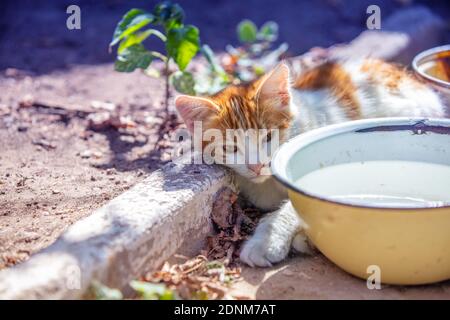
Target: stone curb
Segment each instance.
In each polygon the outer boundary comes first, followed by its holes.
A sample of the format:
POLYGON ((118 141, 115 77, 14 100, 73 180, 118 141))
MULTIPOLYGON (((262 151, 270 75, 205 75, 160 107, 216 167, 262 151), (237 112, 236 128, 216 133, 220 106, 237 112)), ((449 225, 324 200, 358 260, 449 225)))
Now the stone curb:
POLYGON ((229 185, 230 179, 225 170, 217 166, 199 165, 178 165, 170 163, 141 182, 69 228, 54 244, 38 253, 25 263, 0 271, 0 299, 73 299, 82 298, 93 279, 111 287, 127 290, 128 282, 142 275, 145 271, 156 268, 176 253, 189 255, 198 253, 206 236, 212 232, 210 213, 215 193, 224 186, 229 185))

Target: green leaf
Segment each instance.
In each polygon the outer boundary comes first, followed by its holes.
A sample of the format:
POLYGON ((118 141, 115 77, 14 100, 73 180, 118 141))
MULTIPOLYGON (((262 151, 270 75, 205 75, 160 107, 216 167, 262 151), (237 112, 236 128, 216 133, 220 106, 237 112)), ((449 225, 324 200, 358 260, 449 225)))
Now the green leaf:
POLYGON ((132 9, 126 13, 118 24, 114 32, 112 40, 110 44, 110 47, 115 45, 122 39, 126 37, 140 29, 146 25, 154 21, 154 16, 151 14, 144 11, 140 9, 132 9))
POLYGON ((206 44, 202 46, 201 51, 203 55, 206 59, 210 65, 212 71, 217 73, 220 74, 224 74, 225 72, 224 70, 218 61, 214 53, 211 48, 207 45, 206 44))
POLYGON ((278 32, 279 28, 277 23, 272 21, 268 21, 261 27, 257 35, 258 40, 263 40, 271 42, 276 41, 278 37, 278 32))
POLYGON ((170 57, 172 57, 179 68, 182 72, 186 68, 189 63, 199 50, 200 43, 199 36, 199 30, 195 27, 191 25, 187 25, 179 28, 175 28, 170 30, 167 36, 166 49, 170 57))
POLYGON ((216 260, 212 260, 214 261, 211 261, 206 264, 206 268, 209 270, 214 269, 224 269, 225 267, 223 262, 216 260))
POLYGON ((136 44, 124 49, 118 57, 115 63, 115 70, 121 72, 132 72, 137 68, 146 69, 150 65, 154 58, 153 54, 147 50, 145 48, 142 44, 136 44))
POLYGON ((113 289, 106 286, 97 281, 93 281, 91 284, 90 289, 94 297, 94 299, 99 300, 119 300, 123 299, 123 296, 119 289, 113 289))
POLYGON ((194 87, 195 87, 195 81, 192 74, 190 72, 182 71, 177 71, 171 75, 171 80, 172 84, 176 90, 180 93, 192 95, 196 94, 194 87))
POLYGON ((165 1, 156 5, 153 11, 153 14, 156 18, 157 23, 161 24, 165 27, 166 31, 168 31, 173 28, 177 28, 182 26, 185 16, 184 10, 178 4, 174 4, 169 1, 165 1))
POLYGON ((174 292, 168 288, 163 284, 152 283, 140 281, 133 281, 129 284, 134 290, 138 292, 139 296, 143 299, 148 300, 174 300, 177 298, 174 292))
POLYGON ((207 293, 203 291, 199 290, 198 290, 193 293, 193 299, 196 300, 210 300, 207 298, 209 298, 207 293))
POLYGON ((151 35, 155 35, 165 42, 166 41, 166 37, 159 31, 154 29, 148 29, 148 30, 130 35, 121 41, 119 46, 118 51, 119 54, 123 52, 123 50, 135 44, 137 44, 141 43, 151 35))
POLYGON ((248 20, 243 20, 238 24, 237 29, 237 34, 240 42, 245 43, 251 43, 255 41, 256 41, 257 33, 257 28, 255 24, 252 21, 248 20))

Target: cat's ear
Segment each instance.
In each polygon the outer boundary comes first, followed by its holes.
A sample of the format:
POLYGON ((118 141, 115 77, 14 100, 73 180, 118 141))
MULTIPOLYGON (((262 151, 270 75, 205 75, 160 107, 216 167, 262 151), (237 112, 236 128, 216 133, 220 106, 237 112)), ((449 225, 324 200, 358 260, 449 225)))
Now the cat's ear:
POLYGON ((290 93, 290 83, 289 70, 288 66, 284 63, 280 63, 269 73, 263 77, 262 82, 258 90, 259 102, 262 105, 271 106, 279 110, 288 110, 290 103, 291 98, 290 93))
POLYGON ((193 133, 194 129, 194 121, 203 121, 217 114, 220 108, 212 101, 206 98, 197 97, 185 95, 179 95, 175 100, 176 109, 182 118, 190 132, 193 133))

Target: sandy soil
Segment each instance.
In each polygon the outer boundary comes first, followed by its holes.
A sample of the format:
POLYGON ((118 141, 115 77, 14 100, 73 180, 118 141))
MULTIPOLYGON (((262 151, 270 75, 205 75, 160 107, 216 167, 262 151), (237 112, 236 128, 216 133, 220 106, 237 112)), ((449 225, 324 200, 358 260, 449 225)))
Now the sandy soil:
POLYGON ((0 138, 2 150, 0 154, 0 269, 24 260, 32 253, 50 244, 71 224, 142 179, 146 174, 158 168, 170 158, 169 149, 156 147, 163 115, 161 81, 150 79, 141 73, 123 74, 114 72, 111 64, 97 66, 77 67, 70 70, 41 76, 31 77, 9 68, 0 78, 0 138), (105 101, 111 102, 116 109, 113 114, 125 115, 136 124, 134 128, 117 129, 110 127, 93 130, 89 124, 89 117, 110 113, 100 108, 105 101))
POLYGON ((231 293, 241 296, 246 296, 252 299, 378 299, 450 299, 450 281, 426 286, 403 286, 381 285, 381 290, 369 290, 365 281, 352 276, 337 267, 321 254, 313 256, 297 256, 289 259, 271 268, 250 268, 242 265, 242 280, 234 284, 231 293))

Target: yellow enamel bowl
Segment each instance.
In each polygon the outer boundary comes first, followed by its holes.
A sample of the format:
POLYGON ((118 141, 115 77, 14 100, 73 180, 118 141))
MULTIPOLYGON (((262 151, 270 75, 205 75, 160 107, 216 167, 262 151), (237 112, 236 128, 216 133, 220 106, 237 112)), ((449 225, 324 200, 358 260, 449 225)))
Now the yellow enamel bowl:
POLYGON ((450 82, 443 79, 438 76, 441 73, 446 71, 442 70, 439 71, 438 64, 441 63, 441 67, 445 63, 449 69, 450 65, 448 65, 450 60, 450 44, 429 49, 418 54, 412 61, 412 67, 416 75, 429 86, 433 87, 437 91, 439 92, 441 97, 449 108, 447 109, 450 115, 450 82))
POLYGON ((450 279, 450 179, 445 178, 450 171, 450 119, 381 118, 349 122, 326 127, 302 134, 282 145, 273 158, 271 168, 275 178, 287 187, 290 200, 305 224, 308 237, 321 252, 338 266, 355 276, 365 279, 376 273, 382 283, 406 285, 426 284, 450 279), (355 187, 363 189, 377 185, 367 177, 377 180, 381 187, 384 178, 395 185, 396 193, 419 187, 431 200, 436 194, 439 201, 429 200, 407 202, 379 201, 364 197, 357 199, 344 197, 347 189, 355 194, 355 187), (320 187, 312 191, 300 183, 308 174, 320 172, 324 174, 331 171, 320 171, 338 165, 346 165, 347 174, 339 179, 334 179, 330 172, 330 179, 324 179, 320 187), (389 172, 375 172, 373 165, 377 162, 386 164, 413 163, 415 169, 402 177, 400 169, 389 172), (426 170, 427 167, 440 169, 433 174, 426 170), (365 173, 365 164, 372 164, 365 173), (341 196, 334 197, 333 191, 341 196), (443 174, 436 174, 442 169, 443 174))

